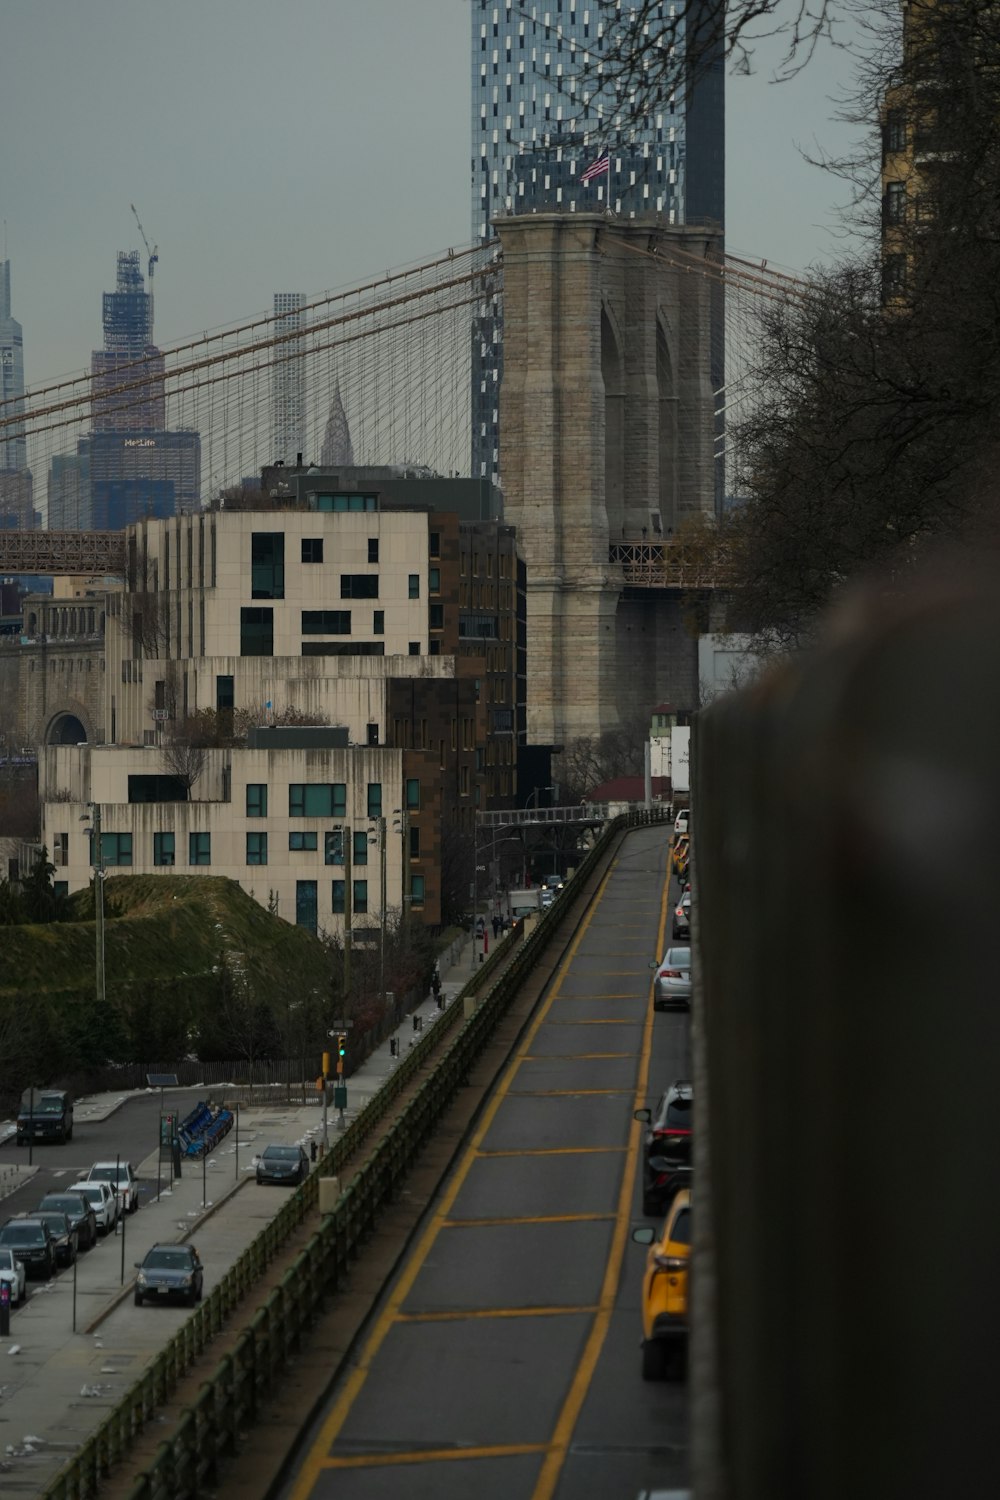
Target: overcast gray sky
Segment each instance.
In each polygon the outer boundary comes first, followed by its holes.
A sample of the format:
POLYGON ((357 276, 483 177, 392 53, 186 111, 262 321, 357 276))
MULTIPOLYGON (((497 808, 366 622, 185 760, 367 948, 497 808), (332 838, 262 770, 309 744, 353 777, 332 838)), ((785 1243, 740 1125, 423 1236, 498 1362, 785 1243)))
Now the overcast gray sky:
MULTIPOLYGON (((86 366, 100 339, 101 292, 113 288, 116 251, 142 247, 129 203, 134 202, 160 258, 155 277, 157 342, 166 345, 268 308, 275 289, 318 293, 468 242, 470 235, 469 155, 470 56, 468 0, 117 0, 0 0, 0 206, 12 268, 12 310, 24 327, 26 377, 30 386, 86 366)), ((849 67, 843 54, 827 50, 792 84, 771 85, 766 57, 754 78, 732 78, 728 86, 728 240, 732 247, 796 269, 832 255, 836 183, 802 162, 796 146, 841 141, 829 100, 849 67)))

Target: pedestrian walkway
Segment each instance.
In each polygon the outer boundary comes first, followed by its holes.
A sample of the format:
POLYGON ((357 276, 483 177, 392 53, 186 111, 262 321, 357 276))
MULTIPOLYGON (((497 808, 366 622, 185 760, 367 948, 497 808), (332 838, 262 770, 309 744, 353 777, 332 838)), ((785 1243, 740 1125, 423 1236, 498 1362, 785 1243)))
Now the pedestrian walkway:
MULTIPOLYGON (((194 1241, 205 1268, 205 1291, 212 1289, 255 1236, 287 1201, 287 1189, 255 1184, 255 1158, 267 1143, 321 1143, 324 1116, 317 1096, 305 1102, 281 1100, 241 1107, 238 1138, 232 1131, 203 1163, 184 1161, 180 1180, 164 1179, 159 1199, 147 1190, 140 1211, 124 1220, 124 1232, 104 1240, 49 1283, 29 1283, 30 1299, 12 1317, 10 1337, 0 1337, 0 1491, 37 1496, 131 1386, 188 1315, 187 1307, 133 1305, 134 1265, 154 1243, 194 1241)), ((454 1003, 471 974, 472 953, 467 941, 441 976, 440 1005, 431 994, 396 1033, 374 1052, 349 1080, 345 1125, 365 1106, 409 1049, 454 1003)), ((99 1122, 126 1106, 133 1094, 114 1092, 76 1101, 77 1117, 99 1122)), ((158 1162, 155 1152, 138 1167, 139 1178, 156 1183, 158 1162)), ((329 1126, 331 1140, 341 1121, 331 1110, 329 1126)), ((205 1092, 220 1096, 219 1086, 205 1092)), ((18 1175, 33 1169, 16 1167, 18 1175)))

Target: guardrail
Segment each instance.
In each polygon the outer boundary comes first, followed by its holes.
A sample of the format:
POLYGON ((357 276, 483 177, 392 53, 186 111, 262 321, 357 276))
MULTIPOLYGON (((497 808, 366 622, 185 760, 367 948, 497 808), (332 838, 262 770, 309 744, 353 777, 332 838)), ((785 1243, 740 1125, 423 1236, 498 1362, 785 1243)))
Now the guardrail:
MULTIPOLYGON (((338 1175, 463 1013, 462 996, 484 994, 481 1003, 464 1022, 429 1075, 282 1278, 240 1334, 233 1352, 224 1356, 130 1492, 129 1500, 191 1500, 216 1481, 221 1464, 238 1446, 239 1433, 255 1420, 260 1404, 327 1296, 337 1291, 342 1276, 460 1086, 543 949, 559 910, 556 902, 540 919, 511 961, 501 944, 470 980, 459 997, 421 1039, 293 1196, 247 1247, 236 1262, 44 1492, 43 1500, 92 1500, 112 1467, 128 1454, 134 1437, 153 1417, 296 1229, 317 1207, 320 1177, 338 1175), (502 962, 504 972, 490 984, 502 962)), ((573 884, 593 871, 612 839, 625 828, 666 821, 656 809, 620 817, 610 824, 581 864, 573 884)))

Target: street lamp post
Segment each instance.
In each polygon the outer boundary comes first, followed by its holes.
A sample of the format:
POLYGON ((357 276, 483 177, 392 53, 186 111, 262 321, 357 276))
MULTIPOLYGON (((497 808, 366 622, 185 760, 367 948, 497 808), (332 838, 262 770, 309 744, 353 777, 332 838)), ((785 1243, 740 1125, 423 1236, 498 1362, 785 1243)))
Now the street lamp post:
MULTIPOLYGON (((95 988, 97 1001, 103 1013, 106 998, 104 901, 103 888, 105 877, 100 803, 90 802, 91 816, 92 863, 95 879, 95 988)), ((80 821, 86 821, 86 814, 80 821)))
POLYGON ((370 820, 376 827, 375 839, 368 842, 377 842, 379 852, 380 872, 380 960, 379 979, 380 1003, 383 1013, 385 1008, 385 958, 386 936, 386 906, 387 884, 386 857, 386 819, 382 816, 370 820))
POLYGON ((404 949, 409 947, 409 928, 411 895, 410 890, 410 838, 409 834, 410 816, 407 808, 394 809, 394 831, 401 832, 402 842, 402 932, 404 949))

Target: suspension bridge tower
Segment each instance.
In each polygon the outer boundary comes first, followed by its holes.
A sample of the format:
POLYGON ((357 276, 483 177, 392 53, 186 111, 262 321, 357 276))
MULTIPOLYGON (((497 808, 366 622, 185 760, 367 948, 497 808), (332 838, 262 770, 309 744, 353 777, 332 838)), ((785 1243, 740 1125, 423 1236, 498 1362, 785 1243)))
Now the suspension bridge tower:
POLYGON ((662 700, 693 707, 697 702, 697 640, 686 623, 683 593, 662 569, 635 583, 622 559, 635 556, 665 557, 685 520, 716 515, 714 390, 722 384, 721 237, 710 230, 669 226, 658 218, 618 220, 595 214, 554 212, 499 218, 495 225, 502 243, 504 274, 504 373, 500 396, 500 448, 505 519, 517 526, 527 566, 528 730, 532 742, 563 743, 582 735, 595 735, 648 713, 662 700))

